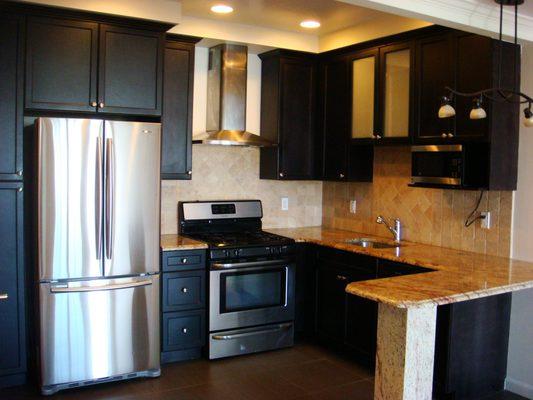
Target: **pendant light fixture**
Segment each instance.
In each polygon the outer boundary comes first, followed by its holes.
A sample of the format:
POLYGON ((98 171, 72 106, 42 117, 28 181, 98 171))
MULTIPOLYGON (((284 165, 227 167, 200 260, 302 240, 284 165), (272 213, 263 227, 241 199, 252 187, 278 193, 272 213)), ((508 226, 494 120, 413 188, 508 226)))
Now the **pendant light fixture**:
MULTIPOLYGON (((533 127, 533 110, 532 112, 533 99, 529 96, 519 91, 515 87, 511 89, 501 87, 502 51, 503 41, 502 37, 503 23, 503 6, 514 6, 514 44, 517 45, 517 28, 518 6, 524 3, 524 0, 495 0, 496 3, 500 5, 499 60, 498 77, 498 87, 485 89, 474 92, 460 92, 449 87, 445 87, 449 94, 441 98, 441 106, 438 111, 438 118, 447 118, 455 116, 456 112, 452 104, 454 96, 466 97, 473 98, 473 107, 470 113, 470 119, 476 120, 486 118, 486 112, 482 107, 484 98, 494 102, 505 102, 517 104, 528 104, 524 110, 524 126, 529 127, 533 127)), ((517 63, 515 57, 515 64, 514 73, 516 78, 517 72, 517 63)))

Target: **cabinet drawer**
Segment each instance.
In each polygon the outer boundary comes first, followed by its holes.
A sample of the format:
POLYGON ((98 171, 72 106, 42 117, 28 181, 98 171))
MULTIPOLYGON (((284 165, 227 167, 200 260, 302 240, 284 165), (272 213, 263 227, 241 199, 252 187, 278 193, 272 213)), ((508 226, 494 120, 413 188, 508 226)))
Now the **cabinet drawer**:
POLYGON ((180 272, 163 274, 163 296, 162 307, 164 312, 171 311, 177 311, 202 308, 205 306, 205 271, 198 270, 196 271, 180 272))
POLYGON ((163 313, 163 336, 162 351, 170 351, 198 347, 203 346, 205 341, 205 310, 200 310, 196 311, 191 311, 176 313, 163 313))
POLYGON ((378 270, 377 277, 382 278, 414 274, 428 272, 434 271, 429 268, 421 267, 403 263, 397 262, 382 259, 378 259, 378 270))
POLYGON ((360 280, 375 278, 376 270, 376 258, 347 251, 338 250, 325 247, 320 247, 317 254, 317 265, 326 264, 334 264, 339 268, 348 269, 352 271, 356 274, 364 275, 363 279, 357 279, 360 280))
POLYGON ((163 271, 167 272, 188 270, 201 269, 205 269, 205 250, 198 251, 179 251, 163 252, 163 260, 162 264, 163 268, 163 271))

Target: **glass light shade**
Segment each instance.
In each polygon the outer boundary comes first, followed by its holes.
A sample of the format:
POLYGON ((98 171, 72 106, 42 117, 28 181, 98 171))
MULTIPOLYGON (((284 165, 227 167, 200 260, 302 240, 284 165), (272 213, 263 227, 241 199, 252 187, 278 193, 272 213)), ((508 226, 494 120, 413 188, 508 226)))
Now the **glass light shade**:
POLYGON ((473 108, 470 113, 470 119, 476 120, 479 119, 483 119, 487 117, 486 111, 481 107, 476 107, 478 108, 473 108))
POLYGON ((455 109, 449 104, 444 104, 439 108, 438 115, 439 118, 447 118, 452 117, 456 115, 455 109))
POLYGON ((530 118, 524 118, 523 125, 524 123, 524 126, 529 128, 533 127, 533 116, 528 117, 530 118))

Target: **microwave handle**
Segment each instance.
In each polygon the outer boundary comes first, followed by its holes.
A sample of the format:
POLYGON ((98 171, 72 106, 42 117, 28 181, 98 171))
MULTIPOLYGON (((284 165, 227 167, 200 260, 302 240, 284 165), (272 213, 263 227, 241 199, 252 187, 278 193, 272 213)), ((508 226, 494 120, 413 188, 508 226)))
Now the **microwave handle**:
POLYGON ((258 266, 277 265, 283 265, 291 261, 288 259, 279 259, 275 260, 255 261, 251 262, 229 263, 214 263, 211 265, 212 269, 219 270, 250 267, 258 266))

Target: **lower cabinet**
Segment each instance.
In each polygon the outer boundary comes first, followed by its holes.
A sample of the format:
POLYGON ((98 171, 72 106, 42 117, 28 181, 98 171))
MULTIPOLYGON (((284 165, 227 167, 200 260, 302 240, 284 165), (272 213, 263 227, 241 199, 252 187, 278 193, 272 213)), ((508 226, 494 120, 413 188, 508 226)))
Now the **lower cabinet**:
POLYGON ((194 359, 200 357, 206 341, 206 267, 205 263, 206 255, 204 250, 185 251, 177 251, 163 252, 162 257, 161 330, 161 362, 166 363, 194 359))
MULTIPOLYGON (((403 275, 430 272, 430 269, 319 246, 308 246, 307 252, 311 257, 301 258, 306 262, 305 279, 316 284, 306 287, 305 297, 314 301, 314 314, 305 309, 296 311, 303 316, 308 320, 299 325, 307 327, 306 337, 315 337, 320 342, 348 354, 361 363, 371 367, 375 366, 378 303, 367 299, 345 293, 345 287, 350 282, 380 278, 390 278, 403 275)), ((437 322, 434 383, 434 397, 438 399, 467 399, 476 398, 502 390, 506 373, 508 339, 511 301, 511 293, 440 306, 437 310, 437 322)))
POLYGON ((0 316, 0 388, 24 383, 26 368, 26 351, 24 287, 23 236, 23 195, 21 182, 4 183, 0 182, 0 316))

